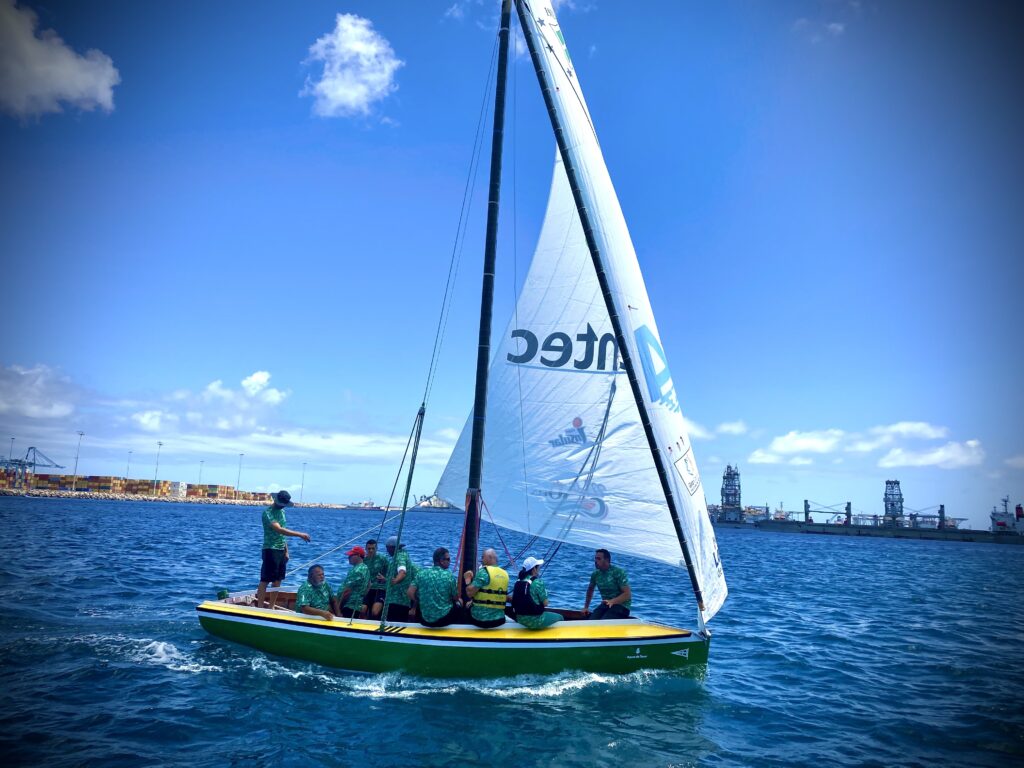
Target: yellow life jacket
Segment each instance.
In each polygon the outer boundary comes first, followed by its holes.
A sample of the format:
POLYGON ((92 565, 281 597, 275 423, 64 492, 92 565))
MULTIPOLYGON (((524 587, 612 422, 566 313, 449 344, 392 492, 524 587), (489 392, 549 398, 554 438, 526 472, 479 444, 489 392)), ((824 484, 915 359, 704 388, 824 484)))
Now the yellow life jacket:
POLYGON ((490 580, 488 585, 478 589, 473 598, 473 607, 501 610, 505 609, 509 579, 507 572, 497 566, 482 566, 486 569, 490 580))

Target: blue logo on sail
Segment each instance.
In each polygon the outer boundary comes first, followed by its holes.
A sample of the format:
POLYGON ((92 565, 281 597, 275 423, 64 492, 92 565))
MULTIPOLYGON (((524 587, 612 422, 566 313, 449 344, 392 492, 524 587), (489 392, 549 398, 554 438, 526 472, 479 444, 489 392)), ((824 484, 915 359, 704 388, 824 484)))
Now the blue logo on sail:
POLYGON ((635 329, 635 337, 638 349, 643 374, 651 401, 662 405, 675 412, 680 412, 678 400, 664 351, 659 340, 649 328, 645 325, 635 329))

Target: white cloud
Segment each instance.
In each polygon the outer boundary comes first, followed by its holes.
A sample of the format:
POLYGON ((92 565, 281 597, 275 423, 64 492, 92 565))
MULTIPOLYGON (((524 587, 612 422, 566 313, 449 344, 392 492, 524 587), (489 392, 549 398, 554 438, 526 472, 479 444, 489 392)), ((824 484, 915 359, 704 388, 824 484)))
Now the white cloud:
POLYGON ((842 430, 836 429, 821 430, 805 432, 791 431, 785 435, 774 438, 768 450, 774 453, 789 454, 809 452, 814 453, 826 453, 834 451, 846 433, 842 430))
POLYGON ((267 387, 269 382, 270 376, 269 372, 265 371, 257 371, 242 380, 241 384, 244 390, 251 396, 256 396, 259 392, 267 387))
POLYGON ((110 57, 96 49, 89 49, 84 56, 75 52, 52 30, 37 31, 38 17, 29 8, 16 8, 13 0, 0 0, 0 108, 18 117, 24 117, 63 112, 63 103, 88 111, 100 108, 108 112, 114 110, 113 89, 120 82, 120 76, 110 57))
POLYGON ((696 439, 700 440, 713 439, 715 435, 703 426, 684 417, 682 418, 687 431, 687 433, 691 439, 696 439))
POLYGON ((956 469, 981 464, 985 455, 979 440, 969 440, 963 443, 950 442, 943 446, 923 451, 911 451, 900 448, 894 448, 879 460, 878 464, 881 468, 935 466, 945 469, 956 469))
POLYGON ((845 24, 837 22, 831 22, 826 25, 826 30, 834 36, 838 36, 842 35, 845 29, 845 24))
POLYGON ((804 466, 813 464, 813 459, 806 457, 796 456, 789 460, 788 464, 795 466, 804 466))
POLYGON ((1004 463, 1009 466, 1013 468, 1020 469, 1024 469, 1024 454, 1022 454, 1006 459, 1004 463))
POLYGON ((435 431, 436 438, 445 441, 456 442, 460 434, 459 430, 452 428, 445 428, 435 431))
POLYGON ((738 421, 727 422, 720 424, 716 427, 716 432, 721 434, 738 435, 743 435, 748 431, 748 427, 743 420, 736 420, 738 421))
POLYGON ((948 433, 947 427, 937 426, 924 422, 901 421, 893 424, 874 427, 868 430, 870 437, 856 436, 851 436, 852 442, 846 447, 846 451, 864 453, 876 450, 891 445, 897 438, 910 439, 937 439, 946 437, 948 433))
POLYGON ((444 14, 444 17, 460 20, 464 18, 465 12, 463 6, 458 3, 456 3, 447 8, 444 14))
POLYGON ((60 376, 55 370, 41 364, 29 369, 14 365, 0 369, 0 414, 38 419, 51 419, 68 417, 74 410, 68 379, 60 376))
POLYGON ((323 71, 318 81, 308 78, 300 95, 312 95, 314 99, 313 113, 323 117, 346 117, 370 114, 370 106, 384 98, 399 88, 394 81, 395 72, 405 63, 397 58, 389 42, 375 30, 369 20, 353 14, 337 14, 335 29, 317 40, 310 48, 306 63, 318 62, 323 64, 323 71))
POLYGON ((167 413, 160 410, 149 410, 132 414, 131 419, 138 424, 140 428, 148 432, 156 433, 167 427, 170 423, 177 422, 178 418, 176 415, 167 413))
POLYGON ((768 452, 762 449, 757 449, 752 452, 748 458, 748 462, 755 464, 777 464, 782 462, 782 458, 777 455, 768 452))

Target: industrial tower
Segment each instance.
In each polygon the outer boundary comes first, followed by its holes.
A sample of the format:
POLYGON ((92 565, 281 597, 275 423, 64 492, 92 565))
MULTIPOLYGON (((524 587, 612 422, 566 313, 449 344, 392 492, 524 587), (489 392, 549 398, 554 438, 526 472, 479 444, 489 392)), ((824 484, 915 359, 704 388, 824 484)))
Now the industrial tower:
POLYGON ((883 525, 895 527, 899 525, 903 517, 904 512, 903 507, 903 496, 901 490, 899 480, 886 480, 885 494, 883 498, 884 504, 884 514, 883 525))
POLYGON ((721 507, 720 520, 727 522, 742 522, 741 492, 740 475, 738 467, 727 465, 723 478, 721 490, 721 507))

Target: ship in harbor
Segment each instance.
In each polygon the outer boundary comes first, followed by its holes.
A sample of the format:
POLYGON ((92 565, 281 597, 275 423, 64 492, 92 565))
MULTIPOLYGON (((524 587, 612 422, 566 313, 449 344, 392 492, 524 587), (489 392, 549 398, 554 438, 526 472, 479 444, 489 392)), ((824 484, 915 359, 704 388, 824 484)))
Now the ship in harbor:
POLYGON ((754 524, 759 521, 768 518, 768 507, 747 506, 743 507, 741 501, 741 484, 739 467, 728 464, 724 472, 721 490, 721 503, 717 505, 710 503, 707 507, 709 516, 713 525, 717 528, 726 528, 742 530, 755 530, 754 524))

